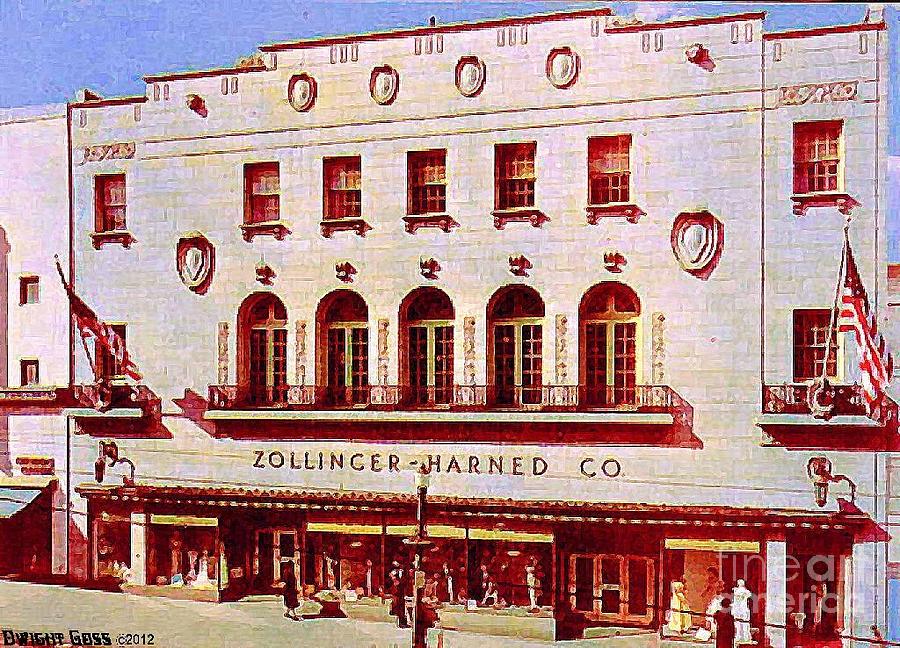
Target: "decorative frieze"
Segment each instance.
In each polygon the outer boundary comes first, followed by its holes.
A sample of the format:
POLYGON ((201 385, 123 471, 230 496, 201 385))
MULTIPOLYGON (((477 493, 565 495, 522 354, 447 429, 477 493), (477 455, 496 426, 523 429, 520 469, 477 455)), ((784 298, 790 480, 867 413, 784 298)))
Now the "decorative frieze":
POLYGON ((855 100, 858 96, 858 80, 821 83, 805 84, 780 87, 780 94, 777 105, 781 106, 802 105, 808 103, 822 103, 855 100))
POLYGON ((120 142, 110 144, 87 146, 83 147, 83 159, 80 164, 115 159, 130 159, 134 158, 136 151, 136 144, 133 142, 120 142))
POLYGON ((378 320, 378 385, 387 385, 388 381, 389 345, 389 319, 383 318, 378 320))
POLYGON ((218 325, 218 358, 217 365, 218 369, 217 378, 218 384, 223 385, 229 382, 229 322, 220 322, 218 325))
POLYGON ((558 386, 566 383, 568 372, 568 342, 567 338, 568 322, 567 316, 563 314, 557 314, 555 319, 556 329, 556 346, 555 381, 558 386))
POLYGON ((295 324, 295 338, 296 342, 295 363, 295 384, 302 386, 306 385, 307 347, 307 322, 303 320, 297 320, 295 324))
POLYGON ((464 318, 463 329, 464 372, 465 385, 475 385, 476 352, 475 351, 475 318, 470 316, 464 318))
POLYGON ((655 312, 652 314, 651 337, 651 354, 652 376, 652 384, 657 385, 665 384, 665 373, 664 369, 665 355, 665 315, 661 312, 655 312))

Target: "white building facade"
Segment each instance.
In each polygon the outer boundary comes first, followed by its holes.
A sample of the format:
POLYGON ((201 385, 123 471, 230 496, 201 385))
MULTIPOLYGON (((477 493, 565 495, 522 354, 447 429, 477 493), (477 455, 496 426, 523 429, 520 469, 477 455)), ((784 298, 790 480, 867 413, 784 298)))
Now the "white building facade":
MULTIPOLYGON (((896 405, 888 398, 874 416, 862 405, 852 338, 828 332, 845 226, 873 313, 886 322, 885 170, 886 132, 885 25, 875 10, 861 24, 767 34, 762 12, 646 24, 591 10, 264 46, 240 68, 148 76, 146 95, 109 99, 92 96, 70 105, 72 248, 76 292, 122 337, 143 378, 123 381, 122 361, 72 342, 76 386, 101 375, 113 388, 103 408, 70 408, 71 525, 84 540, 68 567, 100 582, 129 572, 126 589, 218 600, 277 590, 284 569, 294 569, 305 591, 359 589, 362 597, 391 591, 390 563, 409 559, 401 541, 415 521, 413 476, 423 463, 431 468, 429 531, 436 545, 425 570, 451 574, 456 596, 487 604, 484 572, 498 584, 492 613, 530 637, 580 638, 603 626, 653 627, 666 636, 694 632, 715 595, 746 583, 752 594, 751 638, 780 646, 803 634, 865 637, 886 624, 888 568, 896 559, 888 534, 888 457, 897 429, 896 405), (99 443, 112 441, 135 468, 95 473, 99 443), (825 370, 833 387, 819 417, 808 387, 825 370), (687 621, 666 621, 676 583, 686 584, 687 621), (497 600, 535 611, 523 621, 497 600)), ((440 612, 443 624, 466 628, 472 620, 448 600, 440 612)), ((84 401, 96 388, 73 389, 84 401)))

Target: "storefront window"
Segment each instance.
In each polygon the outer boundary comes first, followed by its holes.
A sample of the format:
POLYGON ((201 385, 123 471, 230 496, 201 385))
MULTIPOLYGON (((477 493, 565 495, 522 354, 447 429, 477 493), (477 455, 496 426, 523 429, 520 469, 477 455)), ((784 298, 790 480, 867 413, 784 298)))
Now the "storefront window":
POLYGON ((107 515, 105 519, 98 519, 95 523, 96 552, 95 556, 94 579, 112 578, 125 580, 131 566, 131 539, 130 520, 124 519, 111 519, 107 515))
POLYGON ((665 636, 689 636, 696 640, 714 641, 716 629, 711 619, 724 597, 732 600, 732 613, 736 621, 736 641, 744 643, 758 640, 757 598, 762 587, 765 561, 760 552, 760 543, 746 541, 685 540, 669 538, 665 542, 665 599, 669 606, 663 631, 665 636))
POLYGON ((147 535, 148 550, 147 571, 147 583, 151 585, 205 589, 218 589, 217 521, 213 518, 196 518, 189 520, 175 516, 151 515, 147 535))

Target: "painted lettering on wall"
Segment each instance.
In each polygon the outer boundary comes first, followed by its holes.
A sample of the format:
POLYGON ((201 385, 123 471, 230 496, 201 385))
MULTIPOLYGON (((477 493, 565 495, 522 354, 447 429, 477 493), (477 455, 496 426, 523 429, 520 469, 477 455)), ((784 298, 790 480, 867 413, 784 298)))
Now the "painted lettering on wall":
MULTIPOLYGON (((260 469, 319 471, 343 471, 384 473, 398 473, 402 470, 416 470, 422 461, 426 461, 434 474, 506 475, 539 477, 546 474, 551 466, 547 459, 541 456, 532 456, 431 454, 408 460, 401 459, 400 455, 389 453, 365 452, 347 453, 343 452, 262 450, 253 450, 253 468, 260 469)), ((579 475, 589 478, 618 478, 622 473, 622 466, 616 458, 583 457, 578 463, 579 475)))

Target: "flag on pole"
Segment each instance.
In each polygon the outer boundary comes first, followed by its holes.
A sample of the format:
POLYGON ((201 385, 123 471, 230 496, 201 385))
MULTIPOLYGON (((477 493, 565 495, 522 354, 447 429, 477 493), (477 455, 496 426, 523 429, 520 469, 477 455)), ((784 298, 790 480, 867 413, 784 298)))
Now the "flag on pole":
POLYGON ((859 367, 861 371, 861 385, 866 402, 867 410, 871 413, 879 404, 893 373, 893 357, 887 352, 884 339, 878 331, 876 317, 870 313, 868 299, 853 256, 846 229, 845 231, 844 251, 845 271, 841 287, 838 317, 838 330, 842 332, 853 332, 859 349, 859 367))
MULTIPOLYGON (((56 258, 56 264, 59 275, 70 302, 73 317, 83 339, 93 338, 95 345, 95 356, 101 348, 112 355, 122 374, 137 380, 143 379, 137 366, 129 356, 124 339, 109 325, 99 319, 94 311, 75 293, 70 284, 66 281, 58 258, 56 258)), ((96 373, 96 357, 94 365, 96 373)))

